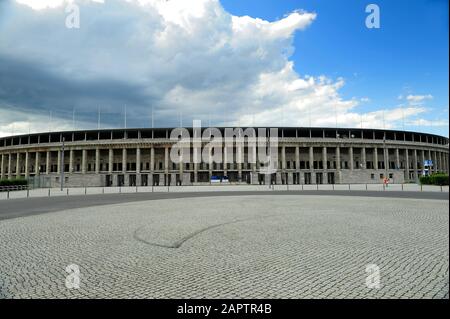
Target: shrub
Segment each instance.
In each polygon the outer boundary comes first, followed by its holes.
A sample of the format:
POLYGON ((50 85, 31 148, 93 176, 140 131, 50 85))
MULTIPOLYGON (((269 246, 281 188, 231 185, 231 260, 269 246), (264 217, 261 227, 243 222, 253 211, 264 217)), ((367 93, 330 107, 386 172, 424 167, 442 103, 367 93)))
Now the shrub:
POLYGON ((24 185, 28 185, 28 181, 25 179, 11 179, 13 180, 3 179, 5 180, 0 180, 0 186, 9 186, 24 185))
POLYGON ((449 176, 446 174, 441 173, 437 173, 429 176, 424 176, 420 177, 420 183, 423 185, 449 185, 449 176))

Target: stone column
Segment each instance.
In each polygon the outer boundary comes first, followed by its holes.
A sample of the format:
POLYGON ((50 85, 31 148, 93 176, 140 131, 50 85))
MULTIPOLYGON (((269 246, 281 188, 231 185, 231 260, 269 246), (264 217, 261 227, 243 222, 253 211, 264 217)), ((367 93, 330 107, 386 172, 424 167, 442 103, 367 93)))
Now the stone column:
POLYGON ((155 152, 154 147, 151 147, 150 152, 150 169, 151 173, 153 173, 155 168, 155 152))
POLYGON ((10 152, 8 155, 8 179, 11 179, 12 177, 12 155, 10 152))
POLYGON ((88 150, 84 149, 82 151, 82 164, 81 162, 82 170, 82 174, 86 174, 87 155, 87 151, 88 150))
POLYGON ((396 163, 396 169, 400 169, 401 164, 400 163, 399 149, 397 148, 395 149, 396 163))
POLYGON ((224 176, 227 176, 227 165, 228 155, 227 148, 228 150, 227 144, 226 142, 223 148, 223 166, 224 176))
POLYGON ((327 149, 328 148, 324 147, 322 149, 322 154, 323 168, 325 172, 328 169, 327 164, 327 149))
POLYGON ((337 174, 336 175, 337 181, 335 182, 340 183, 341 181, 341 163, 340 150, 340 146, 336 147, 336 168, 337 174))
POLYGON ((439 164, 438 169, 439 171, 443 171, 442 158, 442 152, 439 152, 439 164))
POLYGON ((425 151, 423 150, 421 150, 421 166, 423 167, 425 160, 425 151))
POLYGON ((169 167, 169 149, 166 145, 165 149, 164 166, 165 174, 168 174, 169 169, 168 165, 169 167))
POLYGON ((433 172, 436 173, 438 172, 437 154, 437 152, 435 151, 433 151, 433 172))
POLYGON ((349 147, 349 151, 350 165, 350 170, 353 170, 354 168, 354 160, 353 147, 349 147))
POLYGON ((405 170, 405 181, 409 181, 409 164, 410 166, 409 159, 409 150, 407 149, 405 149, 405 163, 406 161, 405 170))
POLYGON ((27 179, 29 176, 29 153, 27 150, 25 153, 25 178, 27 179))
POLYGON ((69 173, 72 174, 74 170, 73 161, 74 163, 74 150, 71 148, 69 152, 69 173))
POLYGON ((5 154, 2 154, 1 156, 0 173, 0 179, 4 179, 5 177, 5 154))
POLYGON ((284 172, 286 169, 286 153, 285 146, 282 146, 281 149, 281 155, 282 167, 281 167, 284 172))
POLYGON ((295 154, 296 170, 299 171, 300 169, 300 160, 299 151, 299 147, 295 147, 295 154))
POLYGON ((311 173, 314 169, 314 158, 313 147, 311 147, 313 146, 309 147, 309 157, 310 169, 311 173))
POLYGON ((100 151, 99 147, 96 148, 95 157, 95 174, 99 174, 100 172, 100 151))
POLYGON ((363 169, 367 169, 366 152, 366 148, 364 147, 362 147, 361 151, 361 155, 362 167, 363 169))
POLYGON ((21 166, 20 159, 20 153, 17 153, 16 156, 16 177, 17 179, 20 175, 20 164, 21 166))
POLYGON ((50 174, 51 154, 50 150, 49 152, 48 150, 46 153, 46 173, 47 175, 50 174))
POLYGON ((373 149, 373 159, 374 169, 377 170, 378 170, 378 152, 376 147, 374 148, 373 149))
POLYGON ((127 150, 128 149, 124 148, 122 150, 122 172, 125 173, 126 173, 127 169, 127 150))
POLYGON ((40 155, 39 151, 36 151, 35 160, 35 175, 40 175, 40 155))
POLYGON ((417 161, 418 163, 417 151, 415 148, 413 151, 413 158, 414 162, 413 163, 414 173, 414 177, 417 181, 418 178, 418 175, 417 170, 418 172, 418 168, 417 161))
POLYGON ((389 149, 385 147, 383 149, 383 157, 385 170, 388 170, 389 168, 389 149))
POLYGON ((141 160, 141 149, 138 147, 136 150, 136 174, 140 174, 141 172, 140 168, 141 160))
POLYGON ((113 170, 114 154, 114 152, 112 148, 109 148, 108 165, 108 170, 109 174, 112 174, 113 170))

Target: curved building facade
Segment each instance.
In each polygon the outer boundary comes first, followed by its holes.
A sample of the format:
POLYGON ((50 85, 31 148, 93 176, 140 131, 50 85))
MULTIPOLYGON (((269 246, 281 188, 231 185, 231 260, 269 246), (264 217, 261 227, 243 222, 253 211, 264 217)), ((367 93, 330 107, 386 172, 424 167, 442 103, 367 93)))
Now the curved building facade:
MULTIPOLYGON (((446 137, 416 132, 367 129, 297 128, 278 128, 277 137, 277 164, 272 174, 263 174, 259 171, 263 163, 248 161, 250 149, 246 143, 223 149, 223 155, 227 163, 194 163, 190 162, 180 163, 173 162, 170 155, 176 141, 170 139, 172 128, 112 129, 40 133, 0 138, 1 179, 26 178, 37 187, 52 187, 59 186, 63 177, 65 186, 71 187, 84 186, 120 186, 187 185, 210 183, 212 176, 216 180, 226 176, 230 183, 261 184, 303 184, 380 183, 387 177, 391 183, 415 182, 423 174, 438 172, 448 172, 449 141, 446 137), (238 154, 242 155, 242 162, 234 161, 238 154)), ((268 132, 269 128, 254 129, 259 137, 263 131, 268 132)), ((193 153, 193 146, 189 144, 189 153, 193 153)), ((220 132, 224 133, 225 128, 218 128, 220 132)), ((193 133, 193 129, 188 127, 187 131, 193 133)), ((209 142, 201 141, 203 146, 209 142)))

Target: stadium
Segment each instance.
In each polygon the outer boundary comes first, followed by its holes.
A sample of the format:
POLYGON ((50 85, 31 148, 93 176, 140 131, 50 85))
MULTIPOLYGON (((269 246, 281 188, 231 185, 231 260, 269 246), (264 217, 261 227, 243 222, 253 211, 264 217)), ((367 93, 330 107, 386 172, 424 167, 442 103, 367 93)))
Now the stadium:
MULTIPOLYGON (((248 145, 234 146, 232 154, 224 148, 224 156, 233 159, 224 163, 174 163, 168 155, 176 141, 170 138, 172 128, 105 129, 39 133, 4 137, 0 138, 1 170, 1 179, 26 178, 33 187, 55 187, 61 185, 61 177, 66 187, 115 186, 151 186, 200 185, 214 182, 238 184, 332 184, 355 183, 401 183, 416 182, 420 176, 438 172, 448 173, 449 141, 447 137, 424 133, 406 131, 350 128, 306 128, 284 127, 278 129, 278 158, 275 172, 263 175, 260 170, 264 163, 249 162, 248 145), (239 163, 235 160, 238 153, 243 155, 243 161, 239 163)), ((193 127, 186 130, 192 133, 193 127)), ((220 133, 226 128, 219 128, 220 133)), ((261 128, 256 131, 260 134, 261 128)))

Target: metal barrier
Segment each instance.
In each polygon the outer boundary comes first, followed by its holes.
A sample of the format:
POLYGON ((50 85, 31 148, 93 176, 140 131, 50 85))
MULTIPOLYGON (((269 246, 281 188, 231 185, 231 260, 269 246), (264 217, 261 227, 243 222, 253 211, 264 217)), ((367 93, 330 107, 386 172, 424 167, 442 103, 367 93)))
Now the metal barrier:
POLYGON ((24 190, 28 190, 29 188, 29 186, 27 185, 10 185, 8 186, 0 186, 0 192, 18 191, 24 190))

